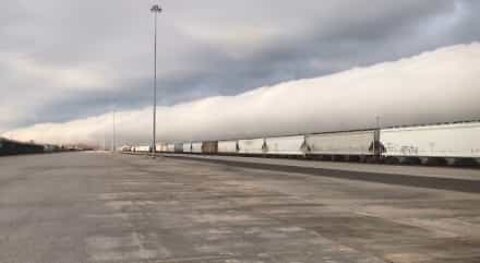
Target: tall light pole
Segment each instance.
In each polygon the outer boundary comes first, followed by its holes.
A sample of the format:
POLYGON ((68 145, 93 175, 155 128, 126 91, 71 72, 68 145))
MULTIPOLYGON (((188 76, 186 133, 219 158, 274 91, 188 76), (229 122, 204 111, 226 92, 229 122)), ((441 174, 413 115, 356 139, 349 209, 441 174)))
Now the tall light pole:
POLYGON ((162 9, 158 6, 160 5, 155 5, 151 8, 151 12, 155 13, 154 14, 154 86, 153 107, 153 147, 152 152, 154 157, 156 153, 156 115, 157 93, 157 17, 162 11, 162 9))
POLYGON ((116 111, 117 110, 113 109, 112 116, 112 153, 115 153, 116 151, 116 121, 115 117, 116 111))

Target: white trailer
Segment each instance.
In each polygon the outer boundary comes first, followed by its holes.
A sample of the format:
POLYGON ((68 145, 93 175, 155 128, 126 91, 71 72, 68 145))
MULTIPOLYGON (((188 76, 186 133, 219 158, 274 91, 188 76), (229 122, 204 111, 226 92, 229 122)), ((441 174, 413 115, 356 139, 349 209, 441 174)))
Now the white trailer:
POLYGON ((196 154, 202 153, 202 147, 203 143, 201 142, 195 142, 197 143, 192 143, 192 151, 190 152, 194 153, 198 153, 196 154))
POLYGON ((168 150, 168 144, 164 143, 160 143, 162 144, 157 144, 156 149, 157 152, 167 152, 168 150))
POLYGON ((305 142, 305 136, 287 136, 285 137, 274 137, 266 138, 266 145, 268 154, 279 155, 304 155, 306 150, 304 146, 305 142))
POLYGON ((381 130, 380 135, 380 139, 385 149, 384 156, 426 157, 465 158, 475 158, 480 159, 480 122, 473 122, 471 123, 465 123, 447 124, 423 126, 385 129, 381 130))
MULTIPOLYGON (((128 145, 123 145, 125 146, 120 147, 120 151, 123 152, 131 152, 133 147, 128 145)), ((44 151, 47 152, 53 152, 54 150, 53 145, 45 145, 44 148, 45 148, 44 151)))
POLYGON ((264 138, 260 138, 258 139, 240 140, 238 141, 239 151, 237 151, 241 154, 261 154, 265 153, 265 146, 266 146, 264 138))
POLYGON ((238 142, 236 141, 219 141, 218 144, 218 151, 219 153, 228 154, 237 153, 238 149, 238 142))
POLYGON ((345 155, 364 156, 373 154, 373 148, 372 146, 375 139, 375 130, 370 130, 366 131, 340 132, 308 135, 306 137, 306 143, 311 154, 326 155, 345 155))
POLYGON ((151 152, 152 148, 151 146, 147 146, 143 145, 144 146, 135 146, 134 149, 135 147, 135 152, 151 152))
POLYGON ((167 145, 166 152, 171 153, 175 152, 175 144, 171 143, 170 143, 168 144, 167 145))

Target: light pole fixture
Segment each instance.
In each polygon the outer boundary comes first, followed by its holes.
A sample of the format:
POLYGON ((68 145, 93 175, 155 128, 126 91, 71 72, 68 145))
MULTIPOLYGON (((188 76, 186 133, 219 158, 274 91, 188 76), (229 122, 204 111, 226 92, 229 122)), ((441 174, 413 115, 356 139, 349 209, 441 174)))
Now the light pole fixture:
POLYGON ((154 5, 151 9, 151 12, 155 13, 154 14, 154 87, 153 92, 154 90, 153 99, 153 146, 152 151, 154 157, 156 153, 156 118, 157 90, 157 15, 161 13, 162 9, 158 5, 154 5))

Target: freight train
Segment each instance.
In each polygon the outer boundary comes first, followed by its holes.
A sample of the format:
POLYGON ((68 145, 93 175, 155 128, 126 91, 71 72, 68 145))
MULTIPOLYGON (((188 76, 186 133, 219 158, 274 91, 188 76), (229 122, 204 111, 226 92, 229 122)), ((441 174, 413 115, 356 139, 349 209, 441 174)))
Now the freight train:
MULTIPOLYGON (((156 153, 188 154, 226 155, 247 156, 278 157, 290 157, 337 161, 382 162, 390 164, 478 165, 480 165, 480 121, 465 122, 403 127, 396 127, 362 130, 332 132, 309 134, 216 141, 165 143, 156 145, 156 153)), ((132 146, 127 151, 142 153, 152 152, 152 146, 132 146)))
POLYGON ((32 154, 41 153, 45 152, 45 148, 43 145, 39 145, 32 143, 26 143, 18 142, 1 138, 0 139, 0 156, 10 155, 27 154, 32 154))
POLYGON ((50 144, 36 144, 32 142, 28 143, 24 142, 20 142, 3 138, 0 138, 0 156, 17 155, 28 154, 51 153, 66 151, 70 151, 74 150, 63 146, 59 146, 50 144))

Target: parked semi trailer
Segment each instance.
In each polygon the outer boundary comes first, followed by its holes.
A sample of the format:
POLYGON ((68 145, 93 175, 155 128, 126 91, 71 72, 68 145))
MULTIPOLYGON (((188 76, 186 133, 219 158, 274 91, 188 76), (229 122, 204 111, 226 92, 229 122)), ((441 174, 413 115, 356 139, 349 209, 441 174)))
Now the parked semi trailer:
POLYGON ((149 145, 140 145, 138 146, 133 146, 132 148, 133 152, 144 153, 148 153, 152 152, 152 147, 149 145))

